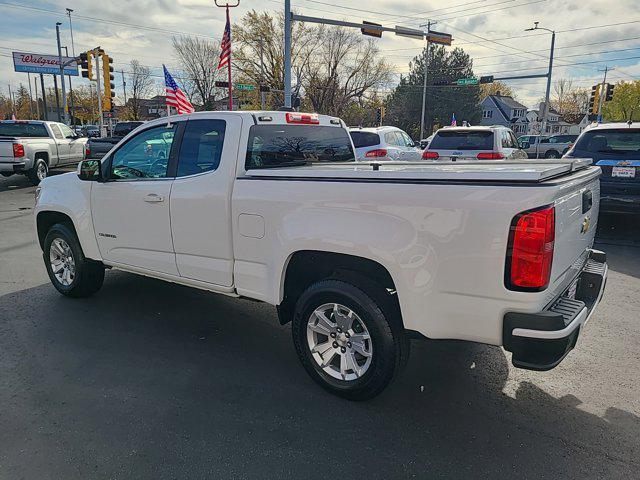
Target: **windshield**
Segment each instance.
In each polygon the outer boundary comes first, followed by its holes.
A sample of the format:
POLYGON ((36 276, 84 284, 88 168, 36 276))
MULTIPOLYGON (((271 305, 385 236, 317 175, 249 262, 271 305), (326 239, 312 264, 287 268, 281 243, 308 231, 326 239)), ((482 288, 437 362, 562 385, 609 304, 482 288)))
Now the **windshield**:
POLYGON ((337 127, 309 125, 253 125, 250 129, 248 146, 245 165, 246 169, 282 167, 308 164, 312 162, 337 162, 356 161, 350 139, 345 129, 337 127))
POLYGON ((0 136, 19 137, 49 137, 48 133, 44 124, 24 123, 0 123, 0 136))
POLYGON ((493 131, 473 130, 458 131, 453 130, 445 131, 438 131, 429 145, 429 149, 438 150, 493 150, 493 131))
POLYGON ((372 132, 360 131, 350 131, 350 135, 353 141, 355 148, 359 148, 372 146, 380 144, 380 138, 378 134, 372 132))
POLYGON ((625 155, 640 159, 640 129, 620 128, 622 129, 600 130, 594 130, 585 132, 579 139, 574 150, 584 151, 592 153, 625 155))

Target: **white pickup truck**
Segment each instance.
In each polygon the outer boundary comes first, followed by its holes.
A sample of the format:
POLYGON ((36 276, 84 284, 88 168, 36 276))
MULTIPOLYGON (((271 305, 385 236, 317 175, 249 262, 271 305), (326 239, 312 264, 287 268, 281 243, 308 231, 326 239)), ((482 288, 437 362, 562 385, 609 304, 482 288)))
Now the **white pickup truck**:
POLYGON ((63 123, 32 120, 8 120, 0 122, 0 174, 6 177, 16 174, 25 174, 36 185, 47 176, 49 169, 57 167, 76 164, 85 158, 85 149, 87 138, 80 137, 69 127, 63 123))
POLYGON ((202 112, 152 121, 131 132, 101 160, 84 160, 76 172, 47 178, 36 191, 35 224, 46 268, 53 285, 64 295, 84 298, 102 287, 105 268, 114 268, 227 295, 254 299, 276 305, 281 323, 292 322, 293 340, 301 362, 313 379, 331 392, 350 399, 368 399, 382 391, 407 360, 410 338, 457 339, 496 345, 511 351, 514 366, 543 371, 554 367, 569 353, 603 293, 607 272, 605 253, 592 249, 599 205, 599 168, 579 159, 550 162, 355 163, 353 146, 344 123, 338 118, 290 112, 202 112))

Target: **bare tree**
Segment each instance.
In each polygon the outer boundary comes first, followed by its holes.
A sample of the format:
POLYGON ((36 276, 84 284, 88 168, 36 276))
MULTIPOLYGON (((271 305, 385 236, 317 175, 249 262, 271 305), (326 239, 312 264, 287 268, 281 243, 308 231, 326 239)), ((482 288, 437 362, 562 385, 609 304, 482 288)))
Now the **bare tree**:
POLYGON ((217 66, 219 55, 219 43, 210 41, 196 37, 182 36, 173 38, 173 49, 183 73, 176 76, 182 81, 185 93, 193 105, 203 105, 205 110, 213 109, 214 100, 223 94, 216 91, 215 85, 216 77, 222 77, 217 72, 217 66))
MULTIPOLYGON (((280 90, 284 89, 284 45, 282 32, 284 32, 284 15, 270 15, 269 13, 252 11, 246 13, 239 24, 234 24, 232 34, 234 38, 233 65, 242 75, 256 83, 264 83, 273 89, 280 90), (264 75, 262 71, 262 63, 264 67, 264 75)), ((303 81, 303 74, 319 42, 319 30, 302 22, 293 22, 292 29, 292 89, 295 95, 299 94, 303 81)), ((280 106, 282 99, 272 97, 272 106, 280 106)))
POLYGON ((131 120, 140 120, 140 113, 141 99, 147 98, 152 91, 155 83, 151 76, 150 68, 140 64, 139 60, 132 60, 130 63, 130 70, 129 74, 130 78, 129 82, 130 88, 130 97, 127 104, 129 116, 131 120))
POLYGON ((315 111, 326 114, 340 116, 350 103, 361 101, 362 97, 389 82, 391 78, 391 67, 379 55, 378 47, 373 39, 365 40, 359 35, 344 28, 337 27, 319 28, 320 42, 314 49, 313 60, 304 65, 304 90, 315 111))

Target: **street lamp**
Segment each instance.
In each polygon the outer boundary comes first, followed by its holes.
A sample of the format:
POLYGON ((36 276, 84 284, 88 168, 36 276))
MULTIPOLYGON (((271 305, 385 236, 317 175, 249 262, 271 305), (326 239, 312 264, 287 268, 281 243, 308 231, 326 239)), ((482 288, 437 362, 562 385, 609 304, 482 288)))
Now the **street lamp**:
POLYGON ((548 70, 547 77, 547 83, 546 88, 544 109, 542 117, 542 128, 540 133, 542 134, 546 133, 547 116, 548 116, 550 96, 551 80, 553 64, 553 60, 555 40, 555 31, 543 27, 539 27, 539 21, 534 22, 534 27, 525 29, 525 31, 543 30, 552 33, 551 42, 550 53, 548 70))

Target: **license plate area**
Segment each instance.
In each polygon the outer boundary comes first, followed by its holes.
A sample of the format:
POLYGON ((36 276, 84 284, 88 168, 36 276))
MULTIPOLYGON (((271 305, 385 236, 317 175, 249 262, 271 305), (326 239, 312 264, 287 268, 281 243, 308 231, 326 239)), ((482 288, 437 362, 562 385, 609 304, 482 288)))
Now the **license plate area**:
POLYGON ((635 167, 625 167, 614 166, 612 169, 611 176, 621 178, 635 178, 636 174, 636 170, 635 167))

